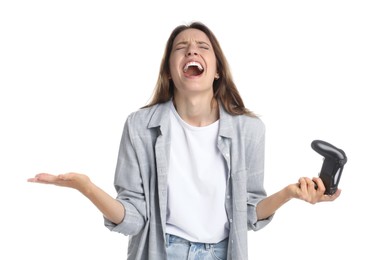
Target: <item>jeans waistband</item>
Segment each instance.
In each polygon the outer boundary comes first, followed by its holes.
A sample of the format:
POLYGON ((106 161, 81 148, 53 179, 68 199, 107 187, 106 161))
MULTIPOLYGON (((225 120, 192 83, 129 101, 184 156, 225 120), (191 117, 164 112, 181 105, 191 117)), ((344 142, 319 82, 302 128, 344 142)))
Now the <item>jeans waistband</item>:
POLYGON ((181 237, 180 237, 170 234, 167 233, 166 236, 166 246, 168 247, 170 243, 180 243, 190 245, 196 244, 199 245, 203 245, 205 249, 209 249, 213 246, 215 246, 226 247, 228 243, 228 238, 226 238, 223 240, 217 243, 206 243, 196 242, 192 242, 181 237))

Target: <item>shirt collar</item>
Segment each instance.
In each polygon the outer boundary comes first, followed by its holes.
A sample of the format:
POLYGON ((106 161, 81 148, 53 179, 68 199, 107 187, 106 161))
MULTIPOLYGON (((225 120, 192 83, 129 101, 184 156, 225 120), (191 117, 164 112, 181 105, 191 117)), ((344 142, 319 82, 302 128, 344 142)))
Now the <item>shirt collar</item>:
MULTIPOLYGON (((155 109, 148 124, 148 128, 153 128, 160 127, 162 135, 169 127, 170 119, 169 115, 170 111, 170 108, 172 100, 167 101, 167 102, 155 105, 152 109, 155 109)), ((219 122, 219 135, 228 138, 232 137, 234 131, 232 119, 233 116, 228 113, 224 108, 222 104, 219 101, 219 113, 220 117, 219 122)))

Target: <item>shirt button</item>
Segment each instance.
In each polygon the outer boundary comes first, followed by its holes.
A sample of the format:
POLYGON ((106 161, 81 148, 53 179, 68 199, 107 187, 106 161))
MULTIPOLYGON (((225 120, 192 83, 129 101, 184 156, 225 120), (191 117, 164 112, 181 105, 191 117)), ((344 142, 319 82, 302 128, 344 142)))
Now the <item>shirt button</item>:
POLYGON ((229 199, 230 199, 230 195, 227 195, 226 198, 229 199))
POLYGON ((232 223, 233 221, 233 219, 229 219, 229 222, 232 223))

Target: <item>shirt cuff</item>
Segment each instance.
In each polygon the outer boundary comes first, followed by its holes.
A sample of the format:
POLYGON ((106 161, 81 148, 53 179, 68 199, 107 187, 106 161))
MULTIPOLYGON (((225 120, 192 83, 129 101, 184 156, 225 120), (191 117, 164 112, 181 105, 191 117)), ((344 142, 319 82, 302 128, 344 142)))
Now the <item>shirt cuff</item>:
POLYGON ((144 221, 142 216, 138 213, 137 209, 131 204, 125 201, 117 200, 123 204, 125 210, 125 214, 124 218, 121 223, 117 224, 114 223, 109 220, 105 217, 104 218, 104 224, 109 230, 127 235, 134 235, 140 232, 140 231, 144 225, 144 221))

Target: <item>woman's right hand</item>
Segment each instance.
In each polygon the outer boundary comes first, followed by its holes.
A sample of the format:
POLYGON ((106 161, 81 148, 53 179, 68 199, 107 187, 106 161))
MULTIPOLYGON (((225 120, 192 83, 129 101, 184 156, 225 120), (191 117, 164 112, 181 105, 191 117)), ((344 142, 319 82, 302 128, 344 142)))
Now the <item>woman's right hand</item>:
POLYGON ((112 197, 107 193, 92 183, 89 177, 83 174, 71 172, 65 174, 55 175, 47 173, 42 173, 35 175, 35 177, 28 179, 28 182, 48 184, 53 184, 58 186, 67 187, 75 189, 79 191, 84 195, 102 212, 105 217, 115 224, 119 224, 123 219, 125 215, 125 210, 123 204, 118 201, 112 197))
POLYGON ((47 173, 41 173, 34 176, 36 177, 30 178, 29 177, 28 182, 40 183, 45 184, 53 184, 59 186, 72 188, 77 190, 83 193, 85 193, 91 183, 89 177, 83 174, 81 174, 72 172, 70 173, 63 174, 57 175, 55 175, 47 173))

